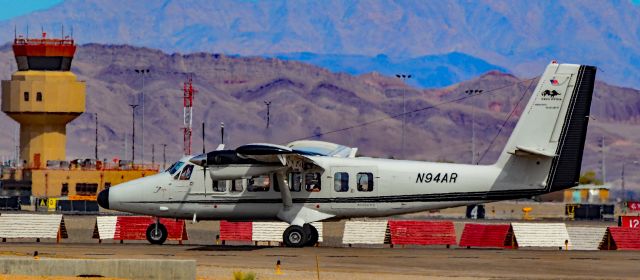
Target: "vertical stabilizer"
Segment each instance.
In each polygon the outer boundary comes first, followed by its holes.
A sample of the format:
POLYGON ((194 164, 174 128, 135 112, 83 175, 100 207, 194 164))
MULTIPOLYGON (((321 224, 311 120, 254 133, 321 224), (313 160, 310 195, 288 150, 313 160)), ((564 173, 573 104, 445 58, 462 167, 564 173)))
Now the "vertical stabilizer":
MULTIPOLYGON (((568 188, 577 185, 579 177, 591 103, 595 79, 596 67, 572 64, 559 64, 552 62, 547 67, 540 79, 514 130, 496 164, 508 173, 515 174, 519 173, 525 174, 529 181, 539 181, 539 186, 547 191, 553 191, 568 188)), ((518 183, 515 179, 512 183, 518 183)))

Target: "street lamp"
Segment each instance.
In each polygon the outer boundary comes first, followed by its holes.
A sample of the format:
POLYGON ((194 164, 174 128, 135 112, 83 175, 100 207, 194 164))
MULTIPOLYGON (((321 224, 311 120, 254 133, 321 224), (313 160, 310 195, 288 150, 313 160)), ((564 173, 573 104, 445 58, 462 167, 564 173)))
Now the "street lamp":
MULTIPOLYGON (((403 115, 402 129, 401 150, 401 156, 404 160, 405 156, 404 152, 405 146, 405 136, 406 116, 406 106, 405 99, 406 91, 403 87, 402 92, 402 96, 403 112, 402 117, 403 115)), ((396 77, 400 79, 406 84, 406 80, 412 78, 412 74, 396 74, 396 77)))
MULTIPOLYGON (((471 114, 472 116, 472 123, 471 127, 472 132, 471 141, 471 153, 472 155, 471 160, 471 164, 476 164, 475 142, 475 109, 472 104, 471 114)), ((475 89, 470 89, 465 91, 466 95, 472 96, 475 94, 479 94, 483 92, 483 90, 475 89)))
MULTIPOLYGON (((628 162, 624 161, 623 160, 621 175, 621 182, 622 198, 623 212, 627 213, 626 212, 626 207, 625 209, 626 200, 625 181, 624 174, 625 176, 625 167, 628 162)), ((637 164, 640 163, 636 160, 629 162, 629 163, 633 164, 637 164)))
POLYGON ((129 104, 132 110, 132 164, 136 163, 135 162, 135 108, 139 106, 138 104, 129 104))
POLYGON ((221 122, 220 125, 220 129, 221 141, 221 145, 224 145, 224 122, 221 122))
POLYGON ((266 126, 267 130, 269 128, 270 120, 270 106, 272 102, 270 101, 264 101, 264 103, 267 107, 267 111, 266 126))
POLYGON ((161 169, 166 170, 166 150, 167 144, 162 144, 163 148, 163 168, 161 169))
POLYGON ((95 116, 95 149, 94 149, 96 164, 99 159, 98 156, 98 113, 89 113, 95 116))
POLYGON ((145 149, 144 136, 144 126, 145 120, 144 122, 145 110, 145 97, 144 93, 145 81, 145 74, 149 73, 150 69, 146 68, 142 68, 144 69, 134 69, 135 73, 140 73, 142 77, 141 101, 142 112, 141 119, 142 123, 141 125, 142 135, 141 139, 142 149, 142 160, 144 164, 144 153, 145 149))

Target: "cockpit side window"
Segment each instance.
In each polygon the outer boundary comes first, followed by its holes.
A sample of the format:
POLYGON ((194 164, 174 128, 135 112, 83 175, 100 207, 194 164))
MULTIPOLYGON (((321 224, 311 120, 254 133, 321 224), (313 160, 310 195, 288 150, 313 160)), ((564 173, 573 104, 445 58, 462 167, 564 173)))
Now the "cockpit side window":
POLYGON ((167 172, 172 175, 178 171, 182 166, 185 163, 180 161, 178 162, 176 162, 169 167, 166 172, 167 172))
POLYGON ((180 175, 179 180, 189 180, 192 174, 193 168, 194 166, 190 164, 186 166, 185 166, 182 171, 180 175))

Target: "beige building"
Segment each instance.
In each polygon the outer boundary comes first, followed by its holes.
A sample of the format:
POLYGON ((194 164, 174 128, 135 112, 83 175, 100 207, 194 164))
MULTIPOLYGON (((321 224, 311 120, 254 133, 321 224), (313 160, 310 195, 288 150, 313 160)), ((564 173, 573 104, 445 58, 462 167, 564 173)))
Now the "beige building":
POLYGON ((116 163, 112 166, 95 160, 67 161, 65 148, 66 144, 66 125, 85 111, 86 85, 84 81, 79 81, 74 73, 70 71, 76 47, 73 39, 47 39, 44 33, 42 38, 36 39, 16 38, 13 45, 18 71, 12 74, 11 79, 2 81, 2 111, 20 124, 20 168, 3 168, 0 189, 0 195, 9 196, 21 196, 30 195, 36 198, 59 198, 71 200, 95 200, 96 194, 103 189, 124 182, 157 173, 158 166, 123 164, 116 163))

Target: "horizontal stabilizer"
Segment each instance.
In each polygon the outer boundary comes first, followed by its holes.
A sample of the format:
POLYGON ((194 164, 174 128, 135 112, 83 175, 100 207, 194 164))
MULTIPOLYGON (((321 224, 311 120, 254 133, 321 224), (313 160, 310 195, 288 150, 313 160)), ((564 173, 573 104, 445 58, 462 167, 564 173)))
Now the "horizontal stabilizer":
POLYGON ((556 156, 556 154, 552 152, 546 151, 543 149, 538 149, 527 147, 520 146, 516 146, 516 148, 514 152, 511 153, 517 156, 536 156, 551 157, 551 158, 556 156))

